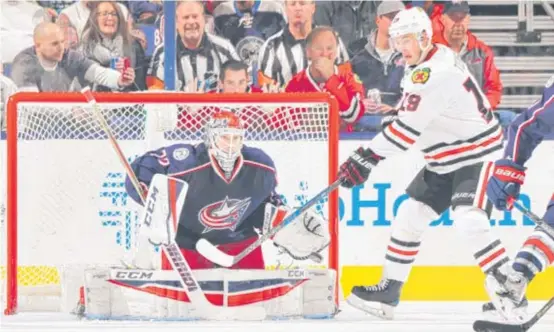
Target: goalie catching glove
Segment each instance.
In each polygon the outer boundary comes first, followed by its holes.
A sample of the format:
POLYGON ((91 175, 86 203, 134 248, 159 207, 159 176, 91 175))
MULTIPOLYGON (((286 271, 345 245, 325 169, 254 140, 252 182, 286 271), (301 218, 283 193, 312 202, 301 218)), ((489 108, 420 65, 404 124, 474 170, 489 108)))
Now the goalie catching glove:
MULTIPOLYGON (((283 250, 290 256, 296 260, 302 260, 311 259, 319 263, 320 259, 319 253, 329 245, 330 238, 327 223, 320 215, 308 210, 303 214, 275 234, 273 238, 274 245, 283 250)), ((264 218, 264 223, 262 231, 264 234, 268 232, 273 228, 278 226, 292 211, 289 207, 283 205, 277 206, 271 203, 266 203, 264 218)))

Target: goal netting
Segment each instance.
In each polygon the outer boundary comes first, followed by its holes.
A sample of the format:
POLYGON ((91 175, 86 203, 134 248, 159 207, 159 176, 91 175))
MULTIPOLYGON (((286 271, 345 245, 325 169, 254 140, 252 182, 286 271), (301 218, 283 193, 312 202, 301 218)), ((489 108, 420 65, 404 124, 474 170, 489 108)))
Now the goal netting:
MULTIPOLYGON (((2 294, 8 313, 27 310, 65 310, 68 304, 62 302, 63 293, 77 290, 63 288, 64 280, 81 276, 85 266, 118 266, 125 253, 133 249, 140 207, 126 194, 124 186, 125 174, 102 129, 95 119, 83 96, 78 93, 19 93, 10 99, 7 109, 7 140, 1 140, 2 172, 7 172, 8 180, 2 194, 2 206, 6 208, 2 217, 2 257, 0 272, 3 283, 2 294)), ((222 109, 234 111, 248 126, 244 144, 262 148, 274 159, 279 181, 278 190, 289 206, 298 207, 334 180, 337 171, 338 121, 335 101, 324 94, 247 94, 228 95, 216 94, 141 93, 137 94, 97 94, 96 98, 112 131, 129 161, 149 150, 177 142, 198 143, 203 140, 203 126, 212 114, 222 109)), ((337 231, 338 196, 335 192, 328 200, 322 200, 314 209, 329 219, 333 241, 325 257, 327 261, 323 267, 336 269, 338 264, 337 231)), ((311 263, 293 261, 275 250, 271 244, 264 244, 264 253, 268 269, 302 267, 311 263)))

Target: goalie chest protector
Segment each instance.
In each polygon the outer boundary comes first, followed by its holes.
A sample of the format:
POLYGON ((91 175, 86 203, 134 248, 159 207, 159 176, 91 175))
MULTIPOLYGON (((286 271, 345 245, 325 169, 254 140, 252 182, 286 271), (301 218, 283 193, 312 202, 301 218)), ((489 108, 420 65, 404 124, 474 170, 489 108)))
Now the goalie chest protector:
POLYGON ((188 155, 184 160, 177 160, 170 158, 170 164, 167 175, 181 179, 188 183, 188 189, 186 193, 179 193, 179 189, 174 196, 170 195, 170 204, 176 204, 176 207, 183 206, 178 213, 179 224, 176 240, 181 248, 193 248, 199 236, 215 244, 221 244, 237 242, 257 235, 252 227, 260 228, 263 221, 263 214, 255 213, 258 208, 274 191, 277 183, 274 165, 270 157, 260 149, 243 146, 242 153, 230 178, 226 179, 225 175, 216 162, 211 162, 206 146, 202 143, 196 146, 181 144, 168 147, 166 156, 188 155))

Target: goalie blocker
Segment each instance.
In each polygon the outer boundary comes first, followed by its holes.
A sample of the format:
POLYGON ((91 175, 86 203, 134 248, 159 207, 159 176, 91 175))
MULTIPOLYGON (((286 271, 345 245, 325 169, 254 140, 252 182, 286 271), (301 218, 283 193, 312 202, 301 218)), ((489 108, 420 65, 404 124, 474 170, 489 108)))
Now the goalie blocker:
MULTIPOLYGON (((268 318, 291 318, 295 317, 316 318, 331 318, 336 314, 337 308, 334 293, 336 271, 319 269, 307 270, 242 270, 211 269, 194 271, 194 276, 209 301, 216 306, 225 307, 264 307, 268 318)), ((137 319, 182 320, 201 319, 202 315, 195 306, 190 303, 186 293, 179 282, 177 272, 166 270, 141 270, 101 268, 85 269, 85 317, 91 319, 137 319)))

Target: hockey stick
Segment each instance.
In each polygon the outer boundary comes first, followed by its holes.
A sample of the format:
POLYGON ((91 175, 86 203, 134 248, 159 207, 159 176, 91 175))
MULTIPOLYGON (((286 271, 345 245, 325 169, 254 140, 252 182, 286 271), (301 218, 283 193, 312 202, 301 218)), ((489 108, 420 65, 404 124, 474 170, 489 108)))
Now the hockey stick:
MULTIPOLYGON (((228 267, 233 266, 251 253, 264 242, 272 237, 283 228, 285 227, 314 205, 321 199, 326 196, 339 187, 343 180, 343 178, 339 178, 328 187, 320 192, 298 209, 286 217, 280 224, 261 236, 254 242, 234 257, 226 254, 228 257, 218 257, 217 260, 226 263, 222 266, 228 267)), ((212 253, 217 255, 217 252, 212 253)))
POLYGON ((534 315, 527 322, 520 324, 512 324, 479 320, 475 321, 473 325, 474 331, 479 332, 523 332, 527 331, 539 321, 548 311, 554 304, 554 296, 534 315))
POLYGON ((554 238, 554 228, 550 225, 548 224, 541 218, 528 209, 518 201, 514 200, 511 203, 513 206, 525 215, 530 219, 538 226, 540 227, 549 235, 554 238))
MULTIPOLYGON (((475 332, 523 332, 529 330, 533 325, 537 323, 542 316, 554 305, 554 296, 530 319, 526 322, 521 324, 512 324, 479 320, 475 321, 473 327, 475 332)), ((554 237, 554 229, 541 218, 528 209, 516 200, 509 200, 509 206, 513 206, 534 222, 538 226, 550 235, 554 237)))
MULTIPOLYGON (((262 320, 267 316, 264 307, 221 307, 213 305, 206 297, 193 274, 191 268, 173 238, 169 245, 162 245, 162 249, 164 250, 173 269, 178 272, 179 280, 189 299, 190 303, 200 309, 202 318, 221 320, 227 320, 235 318, 246 320, 262 320)), ((95 116, 100 125, 108 137, 111 144, 133 185, 140 197, 144 206, 146 199, 145 194, 138 180, 109 127, 90 89, 87 87, 81 91, 92 108, 95 116)))

